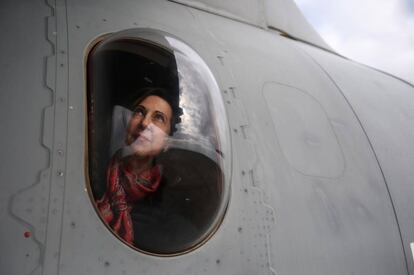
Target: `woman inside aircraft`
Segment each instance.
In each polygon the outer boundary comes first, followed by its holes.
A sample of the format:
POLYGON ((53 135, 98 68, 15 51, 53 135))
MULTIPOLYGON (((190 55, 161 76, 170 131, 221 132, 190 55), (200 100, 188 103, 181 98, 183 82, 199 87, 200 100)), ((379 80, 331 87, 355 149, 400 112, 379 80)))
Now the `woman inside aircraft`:
POLYGON ((140 227, 139 222, 133 217, 141 209, 145 209, 156 197, 157 192, 162 188, 163 167, 156 162, 156 157, 166 149, 169 136, 173 134, 176 129, 176 124, 181 122, 182 110, 179 106, 179 99, 163 88, 146 88, 140 92, 141 96, 132 104, 132 113, 127 125, 124 146, 113 154, 107 170, 106 190, 102 198, 97 201, 97 206, 104 220, 112 228, 114 232, 128 243, 133 245, 140 227))

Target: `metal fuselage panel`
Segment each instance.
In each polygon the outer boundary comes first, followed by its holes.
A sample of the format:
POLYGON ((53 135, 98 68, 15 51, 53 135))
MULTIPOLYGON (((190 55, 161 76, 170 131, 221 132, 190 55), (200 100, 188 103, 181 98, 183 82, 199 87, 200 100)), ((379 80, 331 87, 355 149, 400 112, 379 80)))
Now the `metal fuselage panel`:
POLYGON ((34 270, 40 260, 40 242, 44 243, 46 239, 47 210, 49 198, 49 187, 50 181, 47 180, 50 155, 50 151, 44 146, 48 141, 44 139, 44 132, 50 129, 43 129, 44 115, 53 101, 53 96, 50 89, 46 86, 45 71, 45 65, 46 57, 52 54, 52 46, 46 39, 45 26, 46 18, 52 10, 44 3, 39 3, 35 1, 2 1, 0 11, 0 28, 2 35, 2 41, 0 45, 0 66, 1 78, 0 85, 1 123, 2 127, 1 144, 1 158, 0 173, 2 178, 0 197, 0 215, 2 222, 0 229, 0 274, 28 274, 34 270), (25 232, 32 232, 36 226, 36 239, 24 237, 25 232), (28 189, 34 190, 23 199, 21 195, 28 189))
POLYGON ((414 272, 413 252, 410 246, 414 239, 414 218, 412 194, 414 194, 413 180, 414 176, 414 135, 414 91, 413 86, 390 76, 344 59, 339 60, 319 51, 315 51, 309 47, 303 46, 314 59, 329 75, 338 86, 360 120, 381 167, 383 175, 388 187, 390 196, 393 202, 403 241, 410 274, 414 272))
MULTIPOLYGON (((1 274, 27 274, 34 270, 38 274, 349 274, 406 274, 407 270, 397 222, 381 169, 372 148, 376 152, 388 183, 392 181, 404 183, 393 198, 401 199, 401 219, 410 218, 408 209, 411 205, 401 192, 411 190, 406 182, 412 172, 407 166, 414 149, 408 145, 392 154, 393 160, 384 157, 399 142, 396 137, 383 138, 387 129, 396 132, 400 126, 409 129, 407 121, 377 130, 368 130, 376 117, 382 117, 373 104, 371 109, 360 107, 366 98, 355 97, 348 102, 333 81, 298 44, 273 32, 166 1, 126 1, 57 1, 53 9, 42 3, 30 7, 32 12, 24 18, 28 24, 11 24, 13 30, 5 39, 21 46, 1 45, 1 72, 6 78, 1 84, 3 118, 9 117, 2 140, 2 174, 4 183, 2 189, 1 274), (87 190, 86 149, 86 55, 92 42, 100 36, 129 28, 151 28, 173 34, 198 52, 213 72, 223 93, 226 104, 232 136, 233 163, 230 204, 223 223, 213 237, 201 247, 183 256, 164 258, 142 254, 125 245, 112 235, 97 215, 87 190), (31 231, 35 237, 24 239, 24 231, 31 231), (398 158, 407 149, 407 158, 398 158), (349 102, 357 107, 355 113, 349 102)), ((313 48, 314 55, 325 55, 334 69, 344 70, 348 78, 340 78, 340 88, 358 82, 357 76, 378 79, 385 91, 396 89, 408 90, 399 95, 403 101, 411 88, 374 72, 351 68, 338 57, 313 48)), ((1 19, 11 23, 22 13, 23 7, 12 6, 1 19)), ((359 87, 360 94, 370 93, 368 99, 376 98, 369 85, 359 87)), ((401 222, 405 241, 410 236, 409 223, 401 222)), ((407 144, 413 131, 407 130, 402 138, 407 144)))

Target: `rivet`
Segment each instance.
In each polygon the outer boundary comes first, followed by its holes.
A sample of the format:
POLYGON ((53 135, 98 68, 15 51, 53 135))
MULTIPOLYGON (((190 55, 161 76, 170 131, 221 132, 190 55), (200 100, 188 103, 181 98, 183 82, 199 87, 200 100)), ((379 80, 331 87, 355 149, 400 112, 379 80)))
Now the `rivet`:
POLYGON ((218 59, 221 65, 224 66, 224 61, 223 63, 224 57, 225 56, 217 56, 218 59))
POLYGON ((57 176, 63 177, 64 176, 64 172, 60 170, 59 170, 57 174, 59 175, 57 176))
POLYGON ((69 110, 74 110, 74 108, 71 104, 69 107, 69 110))
POLYGON ((64 154, 63 150, 60 149, 57 151, 59 156, 63 156, 64 154))

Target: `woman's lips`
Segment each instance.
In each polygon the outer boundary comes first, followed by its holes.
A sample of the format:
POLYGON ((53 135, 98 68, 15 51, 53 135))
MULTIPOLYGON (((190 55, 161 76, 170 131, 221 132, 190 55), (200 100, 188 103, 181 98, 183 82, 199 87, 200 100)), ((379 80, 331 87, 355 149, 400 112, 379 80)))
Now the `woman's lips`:
POLYGON ((137 141, 144 142, 150 142, 151 140, 149 137, 143 134, 139 134, 137 138, 136 139, 137 141))

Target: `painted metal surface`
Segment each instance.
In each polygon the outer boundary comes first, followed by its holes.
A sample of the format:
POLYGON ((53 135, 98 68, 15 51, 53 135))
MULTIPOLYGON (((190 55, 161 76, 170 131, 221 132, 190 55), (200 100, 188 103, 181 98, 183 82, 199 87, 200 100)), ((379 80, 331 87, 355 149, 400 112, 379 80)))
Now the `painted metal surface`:
POLYGON ((278 0, 264 0, 265 12, 267 20, 267 26, 281 31, 296 39, 303 41, 330 51, 334 51, 321 37, 308 22, 299 9, 294 1, 278 0))
POLYGON ((259 27, 265 29, 269 28, 278 30, 289 36, 331 51, 332 49, 319 35, 307 21, 293 1, 287 0, 256 0, 228 1, 206 0, 170 0, 178 3, 204 11, 222 16, 259 27))
MULTIPOLYGON (((217 36, 233 46, 230 51, 234 61, 230 66, 233 70, 233 74, 239 76, 236 82, 240 90, 239 97, 252 111, 248 112, 249 122, 248 130, 259 157, 256 175, 275 212, 276 221, 271 236, 274 249, 274 267, 277 272, 283 274, 345 274, 351 272, 369 274, 405 273, 405 263, 393 212, 380 171, 373 154, 358 122, 339 92, 330 80, 305 56, 294 50, 289 43, 285 43, 273 36, 257 35, 255 41, 251 41, 247 32, 240 32, 240 36, 234 35, 230 38, 221 26, 222 34, 217 36), (317 100, 324 109, 337 136, 338 141, 344 153, 346 169, 343 175, 333 179, 318 177, 311 177, 296 172, 285 160, 276 135, 278 130, 270 126, 273 122, 268 110, 262 107, 266 105, 266 100, 257 93, 268 82, 274 82, 305 91, 317 100), (251 48, 261 48, 254 54, 248 53, 251 48), (257 46, 257 41, 269 48, 257 46), (386 266, 382 259, 386 259, 390 262, 386 266), (387 239, 388 246, 383 242, 387 239)), ((306 142, 306 131, 301 139, 306 142)), ((274 93, 280 92, 275 88, 274 93)))
POLYGON ((414 273, 414 264, 410 256, 410 243, 414 238, 414 213, 412 209, 414 186, 412 182, 414 175, 414 145, 412 141, 414 137, 414 91, 412 85, 389 76, 385 76, 378 72, 348 61, 332 59, 329 55, 305 47, 307 51, 335 82, 357 115, 374 151, 378 162, 381 168, 398 220, 406 255, 407 262, 410 272, 414 273), (358 79, 352 82, 351 79, 358 79))
POLYGON ((412 144, 412 87, 374 71, 359 67, 334 55, 288 39, 272 32, 172 2, 162 1, 101 1, 60 0, 47 3, 24 1, 18 4, 2 1, 0 28, 12 44, 1 43, 1 111, 5 130, 2 137, 1 173, 3 180, 1 196, 0 269, 2 274, 375 274, 403 274, 414 273, 409 250, 413 239, 412 167, 414 151, 412 144), (129 248, 112 235, 98 217, 87 191, 86 154, 86 80, 85 57, 92 42, 102 35, 130 28, 151 28, 173 34, 195 50, 208 65, 221 88, 229 119, 228 126, 231 132, 233 159, 230 202, 224 221, 213 237, 200 248, 182 256, 165 258, 146 255, 129 248), (303 159, 314 161, 308 165, 303 159))
POLYGON ((53 118, 50 107, 56 99, 46 83, 46 57, 53 54, 53 48, 46 38, 46 17, 50 15, 52 9, 44 3, 38 3, 30 1, 24 1, 17 4, 12 1, 2 1, 0 11, 0 28, 4 38, 0 46, 1 50, 0 65, 2 77, 0 83, 2 137, 1 138, 1 173, 2 180, 0 207, 2 224, 0 228, 0 274, 36 274, 40 262, 43 258, 47 235, 48 207, 50 200, 49 193, 52 175, 50 157, 53 137, 48 135, 53 131, 53 118), (50 124, 44 126, 45 120, 50 124))

